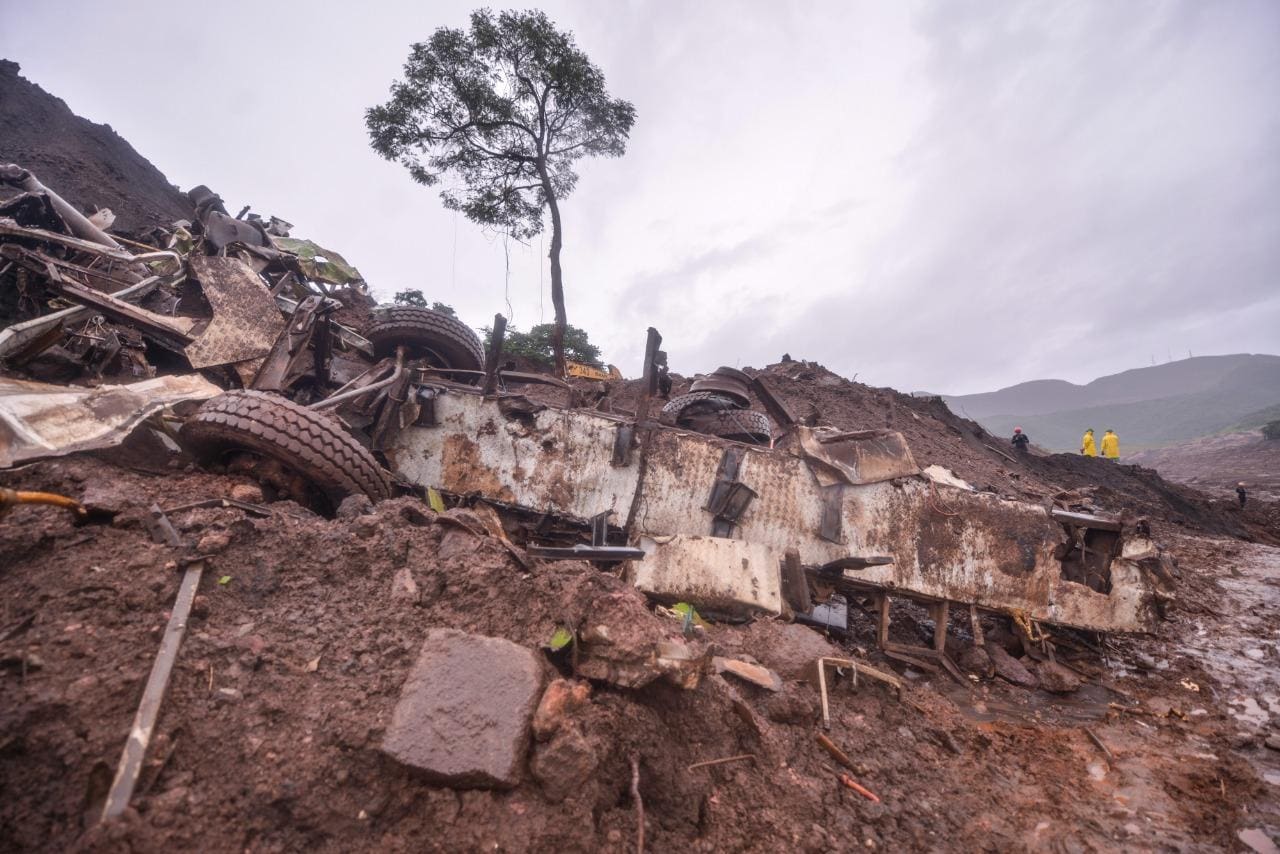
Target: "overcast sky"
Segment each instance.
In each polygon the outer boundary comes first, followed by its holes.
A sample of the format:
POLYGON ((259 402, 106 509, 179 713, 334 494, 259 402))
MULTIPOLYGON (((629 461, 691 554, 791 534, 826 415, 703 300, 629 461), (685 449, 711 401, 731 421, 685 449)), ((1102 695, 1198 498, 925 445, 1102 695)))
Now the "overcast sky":
MULTIPOLYGON (((1274 0, 1047 2, 614 2, 584 0, 542 4, 606 73, 612 93, 634 102, 639 115, 624 159, 581 161, 582 180, 563 208, 565 281, 570 322, 585 328, 624 373, 637 371, 647 325, 662 331, 673 368, 681 373, 772 363, 785 351, 873 385, 964 394, 1047 376, 1079 381, 1188 353, 1280 352, 1280 8, 1274 0)), ((552 317, 544 241, 509 243, 441 207, 437 194, 371 152, 363 122, 363 109, 384 100, 410 49, 439 26, 464 26, 473 2, 28 2, 0 0, 0 53, 82 116, 110 124, 180 187, 208 183, 236 210, 244 204, 295 223, 294 232, 344 254, 384 299, 407 287, 453 305, 477 327, 502 311, 521 329, 552 317)))

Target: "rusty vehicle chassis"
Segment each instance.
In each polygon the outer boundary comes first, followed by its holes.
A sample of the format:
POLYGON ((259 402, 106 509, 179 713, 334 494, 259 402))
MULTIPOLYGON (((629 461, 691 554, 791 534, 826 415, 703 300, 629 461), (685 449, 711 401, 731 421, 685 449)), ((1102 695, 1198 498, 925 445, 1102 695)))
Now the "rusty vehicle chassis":
POLYGON ((806 570, 809 590, 865 594, 887 619, 890 594, 937 605, 951 603, 1009 614, 1029 625, 1033 621, 1101 631, 1142 632, 1153 630, 1162 604, 1158 549, 1147 535, 1123 531, 1117 520, 1060 511, 975 490, 917 469, 906 453, 910 470, 874 475, 870 481, 834 482, 785 440, 773 448, 747 445, 654 423, 586 410, 512 404, 519 399, 453 386, 428 388, 433 413, 400 430, 383 448, 395 474, 414 484, 587 524, 604 513, 616 520, 628 543, 647 552, 631 569, 638 586, 663 599, 689 598, 769 613, 808 609, 783 590, 788 560, 806 570), (749 550, 754 563, 745 581, 736 565, 679 568, 686 585, 665 590, 644 584, 646 563, 663 563, 663 548, 679 551, 664 563, 737 560, 734 550, 709 551, 719 540, 749 550), (751 587, 747 595, 735 595, 735 584, 751 587))

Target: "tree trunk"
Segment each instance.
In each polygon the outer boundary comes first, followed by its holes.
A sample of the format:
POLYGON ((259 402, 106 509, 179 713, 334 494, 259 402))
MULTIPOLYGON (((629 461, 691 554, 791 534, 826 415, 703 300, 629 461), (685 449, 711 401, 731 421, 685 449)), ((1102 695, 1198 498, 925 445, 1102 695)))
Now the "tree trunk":
POLYGON ((555 316, 552 344, 557 377, 565 377, 567 370, 564 348, 564 342, 567 325, 567 315, 565 306, 560 255, 562 244, 562 226, 558 203, 547 172, 544 165, 539 164, 539 173, 551 213, 552 227, 552 236, 549 254, 551 278, 551 293, 555 316))

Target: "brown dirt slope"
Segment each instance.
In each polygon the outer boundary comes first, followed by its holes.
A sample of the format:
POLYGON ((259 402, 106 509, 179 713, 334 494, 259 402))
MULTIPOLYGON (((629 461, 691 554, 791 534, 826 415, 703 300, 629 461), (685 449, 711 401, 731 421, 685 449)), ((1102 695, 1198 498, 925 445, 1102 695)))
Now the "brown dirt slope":
MULTIPOLYGON (((134 231, 180 219, 192 219, 193 213, 186 197, 108 125, 95 124, 74 114, 65 102, 20 76, 18 63, 0 59, 0 160, 22 165, 69 202, 87 213, 104 206, 116 213, 116 231, 134 231)), ((0 188, 0 199, 17 194, 10 188, 0 188)))
MULTIPOLYGON (((179 583, 171 549, 151 543, 142 524, 148 503, 170 506, 231 493, 235 478, 199 473, 146 474, 79 456, 0 474, 0 484, 66 492, 114 514, 111 523, 77 526, 61 510, 21 507, 0 522, 0 850, 402 851, 634 851, 635 805, 630 793, 630 757, 638 757, 649 851, 1009 850, 1226 849, 1261 794, 1257 776, 1233 748, 1261 751, 1259 734, 1240 740, 1226 711, 1176 680, 1212 685, 1214 677, 1192 661, 1175 660, 1171 669, 1130 676, 1095 656, 1058 654, 1097 684, 1087 698, 1065 700, 987 680, 965 687, 912 674, 902 700, 871 680, 836 680, 830 735, 854 760, 850 774, 882 799, 876 804, 839 785, 835 761, 817 745, 819 693, 795 668, 813 660, 811 644, 789 661, 778 632, 801 627, 711 625, 706 639, 730 654, 753 654, 788 677, 780 694, 711 675, 693 692, 662 683, 628 690, 595 680, 587 705, 567 715, 565 735, 533 743, 521 784, 509 791, 453 789, 416 777, 379 750, 403 681, 429 628, 447 627, 506 639, 537 651, 562 620, 655 639, 679 637, 680 623, 648 611, 641 596, 617 577, 580 562, 559 562, 522 569, 496 539, 446 526, 414 499, 389 500, 368 514, 328 521, 281 502, 267 520, 229 508, 174 512, 173 523, 210 560, 133 809, 105 828, 96 818, 179 583), (1108 713, 1107 700, 1141 697, 1155 710, 1142 717, 1108 713), (691 771, 689 764, 745 753, 757 760, 691 771), (1116 755, 1110 766, 1082 728, 1088 724, 1116 755)), ((898 640, 919 643, 929 628, 904 615, 893 622, 898 640)), ((540 653, 551 676, 571 672, 569 656, 540 653)), ((849 647, 870 647, 871 624, 861 617, 849 647)), ((1211 584, 1197 600, 1220 609, 1211 584)), ((1163 658, 1160 645, 1136 647, 1163 658)))

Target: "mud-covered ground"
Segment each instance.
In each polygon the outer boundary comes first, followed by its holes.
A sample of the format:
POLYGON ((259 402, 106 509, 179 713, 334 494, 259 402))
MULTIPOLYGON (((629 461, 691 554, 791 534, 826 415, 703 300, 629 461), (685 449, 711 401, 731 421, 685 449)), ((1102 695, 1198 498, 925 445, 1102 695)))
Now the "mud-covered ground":
MULTIPOLYGON (((496 539, 446 525, 414 498, 383 502, 375 511, 330 521, 278 502, 267 519, 220 507, 171 514, 192 552, 210 559, 133 810, 106 827, 96 821, 179 582, 175 550, 152 543, 142 522, 149 503, 170 507, 246 491, 247 483, 201 472, 149 472, 77 456, 0 475, 0 485, 61 491, 86 500, 104 521, 81 526, 53 508, 17 508, 0 526, 0 850, 442 850, 635 850, 636 811, 630 791, 630 757, 638 757, 648 850, 1234 850, 1241 831, 1279 832, 1275 753, 1262 746, 1280 719, 1276 680, 1280 551, 1232 540, 1178 537, 1168 542, 1180 560, 1182 606, 1154 639, 1063 635, 1058 657, 1083 676, 1082 688, 1062 695, 977 677, 963 686, 882 660, 875 654, 871 619, 856 615, 847 651, 905 676, 908 687, 900 699, 875 680, 841 681, 833 691, 831 739, 854 759, 852 776, 882 799, 876 804, 839 784, 836 762, 815 743, 821 729, 818 694, 802 669, 827 648, 811 630, 772 621, 706 628, 707 639, 724 653, 754 656, 786 678, 781 694, 713 675, 689 692, 660 681, 635 690, 594 681, 588 705, 570 713, 573 742, 534 742, 521 785, 511 791, 459 790, 429 784, 378 750, 401 685, 428 628, 453 627, 541 649, 558 624, 605 620, 631 639, 678 638, 682 629, 613 575, 580 563, 537 563, 525 571, 496 539), (691 770, 692 763, 745 753, 756 760, 691 770)), ((894 621, 899 641, 921 643, 931 629, 921 612, 894 621)), ((569 655, 543 652, 549 675, 572 675, 569 655)), ((989 619, 987 639, 1020 652, 1008 629, 989 619)), ((970 643, 964 619, 951 626, 956 656, 970 643)))

